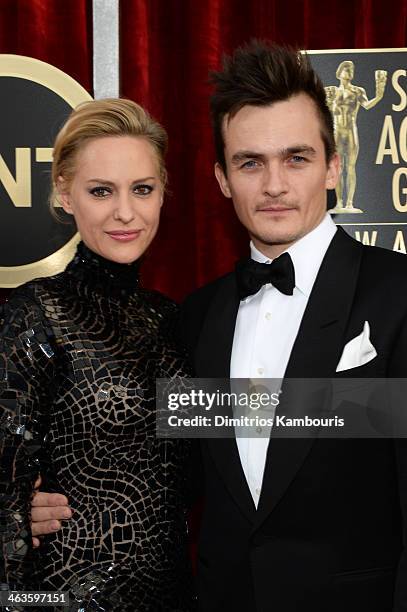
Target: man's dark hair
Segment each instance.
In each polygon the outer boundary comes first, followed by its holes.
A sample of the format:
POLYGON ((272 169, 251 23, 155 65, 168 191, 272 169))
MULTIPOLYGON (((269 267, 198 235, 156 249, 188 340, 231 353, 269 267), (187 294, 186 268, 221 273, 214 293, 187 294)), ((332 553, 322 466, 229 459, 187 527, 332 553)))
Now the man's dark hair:
POLYGON ((213 124, 215 145, 217 160, 226 173, 226 165, 224 152, 223 123, 225 116, 232 118, 244 105, 267 106, 279 101, 284 101, 297 94, 304 93, 313 100, 320 119, 322 139, 324 143, 326 160, 330 160, 336 149, 335 145, 332 115, 327 105, 324 87, 321 80, 312 67, 308 56, 296 49, 253 40, 247 45, 237 48, 232 56, 224 56, 222 71, 210 73, 210 82, 216 86, 210 104, 213 124))

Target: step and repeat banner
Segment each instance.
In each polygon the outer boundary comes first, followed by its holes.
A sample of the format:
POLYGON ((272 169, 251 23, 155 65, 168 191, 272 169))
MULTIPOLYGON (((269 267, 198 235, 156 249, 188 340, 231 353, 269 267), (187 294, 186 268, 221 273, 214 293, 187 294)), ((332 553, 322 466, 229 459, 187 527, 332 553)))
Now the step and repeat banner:
MULTIPOLYGON (((344 50, 310 51, 311 60, 324 82, 329 106, 334 118, 336 144, 342 163, 342 175, 336 193, 330 193, 329 206, 336 223, 342 226, 351 235, 364 243, 406 253, 407 229, 407 70, 407 49, 373 49, 369 50, 344 50)), ((91 97, 86 90, 69 76, 53 66, 32 58, 13 55, 0 55, 0 80, 2 95, 0 99, 0 243, 0 287, 11 288, 36 277, 54 274, 62 270, 72 257, 79 238, 68 216, 61 223, 55 220, 49 211, 50 165, 52 157, 52 144, 56 134, 72 108, 91 97)))
POLYGON ((372 49, 311 52, 312 63, 324 82, 328 104, 334 119, 336 145, 341 158, 342 170, 338 186, 330 201, 335 222, 343 227, 351 235, 365 244, 375 245, 406 253, 407 235, 407 121, 406 113, 407 99, 407 49, 372 49))

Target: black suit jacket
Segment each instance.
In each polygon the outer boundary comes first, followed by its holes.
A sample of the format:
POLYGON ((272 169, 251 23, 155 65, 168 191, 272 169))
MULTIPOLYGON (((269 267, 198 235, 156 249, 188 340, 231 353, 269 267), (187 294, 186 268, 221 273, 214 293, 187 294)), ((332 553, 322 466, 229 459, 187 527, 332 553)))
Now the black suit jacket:
MULTIPOLYGON (((260 501, 256 511, 241 465, 235 439, 210 439, 202 441, 201 448, 205 479, 205 499, 198 553, 198 584, 201 607, 204 612, 345 612, 399 612, 407 610, 407 567, 403 550, 403 526, 407 504, 407 440, 373 439, 272 439, 269 446, 260 501)), ((308 302, 286 371, 286 377, 334 377, 344 345, 361 332, 365 321, 370 323, 370 338, 378 354, 372 361, 344 374, 354 377, 405 377, 407 372, 407 260, 404 256, 380 249, 361 245, 339 228, 325 256, 308 302)), ((199 377, 228 378, 234 330, 239 303, 235 274, 231 273, 199 290, 187 298, 182 311, 182 331, 199 377)))

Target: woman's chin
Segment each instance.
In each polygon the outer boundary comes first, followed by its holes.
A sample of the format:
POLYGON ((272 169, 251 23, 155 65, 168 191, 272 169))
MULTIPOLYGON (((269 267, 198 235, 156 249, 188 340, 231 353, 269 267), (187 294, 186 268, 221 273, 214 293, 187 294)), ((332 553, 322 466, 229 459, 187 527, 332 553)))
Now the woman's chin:
POLYGON ((146 249, 141 244, 119 244, 107 245, 106 244, 94 246, 88 244, 87 246, 102 257, 115 263, 122 264, 130 264, 139 259, 146 249))
POLYGON ((143 252, 139 249, 121 248, 109 250, 109 254, 104 254, 103 256, 108 259, 116 263, 121 264, 130 264, 139 259, 143 252))

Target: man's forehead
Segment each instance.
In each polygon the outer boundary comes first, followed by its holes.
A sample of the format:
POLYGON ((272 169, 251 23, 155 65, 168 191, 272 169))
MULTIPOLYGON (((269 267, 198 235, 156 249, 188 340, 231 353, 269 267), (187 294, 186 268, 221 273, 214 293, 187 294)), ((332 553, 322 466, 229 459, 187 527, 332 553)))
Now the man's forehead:
POLYGON ((245 143, 252 148, 257 140, 269 140, 275 136, 280 142, 279 147, 297 146, 298 142, 306 143, 309 138, 321 139, 321 121, 314 101, 308 96, 304 94, 291 97, 287 100, 273 102, 272 104, 260 106, 250 105, 244 105, 234 114, 224 116, 222 129, 225 145, 233 139, 233 144, 244 147, 245 143))
POLYGON ((248 118, 253 119, 257 118, 263 121, 267 115, 269 121, 271 121, 273 116, 279 114, 292 113, 297 112, 301 113, 306 112, 314 114, 316 120, 319 121, 318 110, 315 102, 311 97, 306 94, 301 92, 283 100, 278 100, 271 103, 262 105, 246 104, 226 114, 223 118, 222 126, 223 130, 227 130, 231 124, 235 124, 237 119, 239 123, 248 118))

